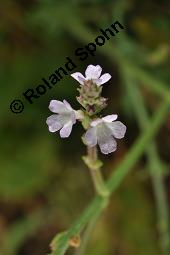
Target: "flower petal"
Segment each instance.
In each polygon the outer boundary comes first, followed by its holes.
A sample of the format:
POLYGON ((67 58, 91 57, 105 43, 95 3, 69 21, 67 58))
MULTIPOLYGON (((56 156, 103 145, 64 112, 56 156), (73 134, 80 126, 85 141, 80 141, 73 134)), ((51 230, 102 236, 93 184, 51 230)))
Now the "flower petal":
POLYGON ((73 111, 73 109, 69 103, 65 100, 63 100, 63 102, 66 108, 69 110, 73 111))
POLYGON ((116 122, 108 123, 107 125, 112 131, 112 133, 114 137, 119 139, 123 138, 126 132, 126 127, 123 123, 119 121, 114 121, 116 122))
POLYGON ((102 119, 98 118, 99 119, 96 119, 89 124, 93 127, 94 127, 101 123, 102 123, 102 119))
POLYGON ((76 122, 76 111, 72 111, 70 115, 70 119, 74 125, 76 122))
POLYGON ((97 143, 97 139, 96 132, 95 128, 91 128, 87 130, 84 136, 85 143, 89 146, 92 147, 96 145, 97 143))
POLYGON ((111 79, 111 75, 108 73, 104 74, 100 77, 99 81, 100 79, 99 83, 100 82, 100 84, 98 83, 97 85, 101 85, 105 83, 111 79))
POLYGON ((97 79, 93 79, 93 82, 98 86, 100 86, 102 82, 103 81, 99 78, 97 79))
POLYGON ((96 126, 97 132, 97 136, 99 140, 102 139, 103 139, 107 140, 109 136, 113 135, 112 134, 112 130, 106 125, 109 123, 107 123, 102 120, 101 124, 99 124, 96 126))
POLYGON ((108 115, 102 118, 104 121, 109 123, 115 121, 118 117, 118 115, 116 114, 111 114, 113 115, 108 115))
POLYGON ((106 140, 100 140, 98 141, 100 149, 103 154, 108 154, 115 151, 117 148, 117 144, 115 139, 111 136, 106 140))
POLYGON ((77 72, 70 75, 75 79, 82 85, 84 84, 85 77, 79 72, 77 72))
POLYGON ((70 133, 71 134, 73 123, 70 121, 66 123, 60 131, 60 135, 62 139, 63 138, 69 137, 70 133))
POLYGON ((62 122, 61 124, 58 117, 59 117, 59 116, 55 114, 53 115, 51 115, 51 116, 47 118, 46 123, 48 125, 50 133, 51 132, 55 132, 59 130, 59 128, 60 130, 62 126, 62 122))
POLYGON ((92 79, 98 79, 100 77, 102 70, 102 69, 99 65, 93 66, 95 65, 89 65, 86 70, 85 72, 86 78, 87 79, 91 80, 92 79))
POLYGON ((50 103, 49 107, 50 111, 54 112, 55 113, 62 113, 66 111, 66 108, 63 102, 56 100, 51 100, 50 103))

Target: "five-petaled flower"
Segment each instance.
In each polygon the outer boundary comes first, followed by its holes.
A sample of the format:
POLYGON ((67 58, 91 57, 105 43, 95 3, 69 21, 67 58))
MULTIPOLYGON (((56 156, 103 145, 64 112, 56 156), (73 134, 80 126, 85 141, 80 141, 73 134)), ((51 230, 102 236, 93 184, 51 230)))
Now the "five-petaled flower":
POLYGON ((84 82, 90 80, 91 80, 98 86, 99 86, 105 83, 111 79, 111 75, 108 73, 106 73, 101 76, 102 69, 101 66, 97 65, 96 66, 92 65, 89 65, 86 70, 85 73, 85 77, 79 72, 77 72, 70 75, 75 79, 82 85, 84 85, 84 82))
POLYGON ((56 113, 47 118, 47 120, 46 122, 49 128, 50 133, 51 132, 55 132, 59 130, 60 130, 60 136, 63 138, 65 138, 69 136, 72 130, 72 126, 76 123, 76 112, 65 99, 63 102, 56 100, 51 100, 49 107, 49 110, 50 108, 51 112, 56 113))
POLYGON ((102 118, 101 119, 97 119, 91 122, 91 126, 87 131, 84 136, 84 142, 90 147, 96 146, 98 144, 102 153, 107 154, 115 151, 117 147, 117 143, 115 139, 115 138, 120 139, 124 137, 126 131, 126 127, 123 123, 119 121, 114 121, 116 120, 118 116, 113 114, 114 115, 109 115, 102 118))

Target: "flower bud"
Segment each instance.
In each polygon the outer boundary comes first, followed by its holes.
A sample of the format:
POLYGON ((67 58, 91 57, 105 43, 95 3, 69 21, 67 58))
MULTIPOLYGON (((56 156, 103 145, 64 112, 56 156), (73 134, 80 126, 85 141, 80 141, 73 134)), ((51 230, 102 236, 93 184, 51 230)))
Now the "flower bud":
POLYGON ((107 99, 101 96, 102 88, 101 86, 97 86, 92 80, 89 80, 84 82, 84 85, 81 85, 79 89, 78 87, 78 90, 80 94, 77 98, 77 101, 84 107, 86 111, 90 116, 94 115, 98 113, 107 106, 107 102, 106 104, 107 99))

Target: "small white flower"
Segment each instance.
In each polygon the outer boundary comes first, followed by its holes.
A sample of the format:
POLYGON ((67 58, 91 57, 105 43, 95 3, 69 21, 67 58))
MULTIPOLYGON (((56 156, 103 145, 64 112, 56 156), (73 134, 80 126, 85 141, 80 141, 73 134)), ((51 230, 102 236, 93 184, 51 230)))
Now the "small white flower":
POLYGON ((100 119, 97 119, 91 122, 91 128, 88 129, 84 136, 84 140, 86 144, 90 147, 92 147, 98 144, 102 153, 107 154, 113 152, 117 149, 117 143, 115 139, 115 138, 120 139, 124 137, 126 130, 126 126, 122 123, 119 121, 114 121, 116 120, 118 116, 113 114, 114 115, 109 115, 100 119))
POLYGON ((60 136, 63 138, 65 138, 69 136, 72 130, 72 126, 76 123, 76 111, 72 109, 72 108, 69 103, 65 100, 63 100, 63 102, 56 100, 51 100, 49 107, 50 110, 54 113, 56 113, 47 118, 47 120, 46 122, 49 128, 50 133, 51 132, 55 132, 59 130, 60 130, 60 136))
POLYGON ((99 86, 105 83, 111 79, 111 75, 108 73, 106 73, 101 76, 102 69, 99 65, 93 66, 95 65, 89 65, 86 70, 85 73, 85 77, 79 72, 77 72, 70 75, 75 79, 82 85, 84 85, 84 82, 90 80, 91 80, 99 86))

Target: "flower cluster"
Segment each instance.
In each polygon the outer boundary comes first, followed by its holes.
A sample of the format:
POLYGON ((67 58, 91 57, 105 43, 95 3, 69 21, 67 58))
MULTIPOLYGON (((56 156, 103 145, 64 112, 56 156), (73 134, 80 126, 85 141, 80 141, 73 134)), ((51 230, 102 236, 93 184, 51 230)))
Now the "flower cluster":
POLYGON ((85 71, 85 78, 79 71, 70 75, 80 83, 78 90, 80 94, 77 99, 83 108, 77 111, 73 109, 69 103, 65 99, 63 102, 56 100, 52 100, 50 103, 49 108, 54 114, 47 118, 46 122, 49 128, 49 132, 55 132, 60 130, 60 136, 64 138, 68 137, 71 133, 73 124, 75 124, 77 120, 81 121, 83 126, 86 130, 86 132, 83 136, 83 141, 87 146, 92 147, 96 146, 98 144, 102 153, 107 154, 112 152, 116 150, 117 144, 115 138, 120 139, 124 137, 126 130, 126 126, 118 120, 117 122, 118 115, 114 114, 99 118, 98 113, 107 106, 107 99, 101 96, 102 90, 102 85, 111 79, 111 75, 107 73, 102 75, 101 76, 102 69, 99 65, 95 66, 90 64, 85 71))

